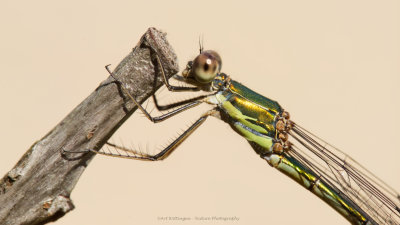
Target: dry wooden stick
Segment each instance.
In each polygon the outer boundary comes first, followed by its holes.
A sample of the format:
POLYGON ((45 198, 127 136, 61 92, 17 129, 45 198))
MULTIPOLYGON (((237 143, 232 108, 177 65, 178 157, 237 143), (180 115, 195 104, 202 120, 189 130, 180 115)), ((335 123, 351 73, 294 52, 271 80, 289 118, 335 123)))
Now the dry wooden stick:
MULTIPOLYGON (((83 151, 87 149, 99 150, 109 138, 137 108, 133 103, 127 100, 112 77, 109 77, 89 96, 47 134, 43 138, 32 145, 30 149, 26 152, 12 170, 5 175, 0 182, 0 224, 44 224, 58 219, 74 208, 70 195, 79 178, 95 154, 91 153, 63 153, 63 151, 83 151)), ((133 51, 121 61, 113 73, 126 87, 138 102, 143 102, 157 89, 162 85, 161 73, 155 55, 159 56, 168 77, 178 72, 178 65, 175 53, 165 38, 165 34, 153 28, 149 28, 133 51)))

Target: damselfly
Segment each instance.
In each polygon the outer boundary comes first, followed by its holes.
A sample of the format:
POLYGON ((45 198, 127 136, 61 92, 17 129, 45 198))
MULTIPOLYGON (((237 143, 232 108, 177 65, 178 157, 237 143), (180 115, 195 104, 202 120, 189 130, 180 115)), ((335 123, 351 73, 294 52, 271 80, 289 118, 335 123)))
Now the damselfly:
POLYGON ((246 139, 258 155, 272 166, 288 176, 307 189, 324 201, 353 224, 400 224, 400 196, 396 191, 366 169, 349 156, 311 133, 290 119, 289 113, 282 108, 279 103, 255 92, 221 72, 222 61, 217 52, 210 50, 204 51, 200 47, 200 53, 193 61, 189 61, 181 75, 177 75, 173 77, 192 86, 176 86, 170 85, 157 55, 157 61, 160 66, 164 82, 169 91, 204 91, 209 93, 190 99, 163 106, 159 105, 155 95, 153 95, 154 103, 159 111, 172 110, 158 117, 152 117, 135 99, 127 90, 121 82, 117 80, 109 70, 110 75, 119 83, 122 90, 153 123, 161 122, 186 110, 204 103, 212 104, 214 108, 206 112, 170 144, 164 149, 158 153, 153 155, 107 142, 108 148, 104 148, 100 151, 92 151, 100 154, 124 158, 152 161, 165 159, 210 116, 214 116, 228 123, 235 131, 246 139))

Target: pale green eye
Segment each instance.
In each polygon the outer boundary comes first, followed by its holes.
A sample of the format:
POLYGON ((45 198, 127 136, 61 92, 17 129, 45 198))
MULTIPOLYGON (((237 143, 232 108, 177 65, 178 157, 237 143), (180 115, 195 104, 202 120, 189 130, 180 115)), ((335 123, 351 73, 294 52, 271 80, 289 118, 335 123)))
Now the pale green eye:
POLYGON ((192 70, 194 77, 198 82, 203 83, 207 83, 211 82, 220 71, 221 69, 221 64, 222 64, 220 56, 216 52, 211 50, 206 50, 208 51, 203 51, 201 54, 196 57, 193 63, 193 67, 192 70))

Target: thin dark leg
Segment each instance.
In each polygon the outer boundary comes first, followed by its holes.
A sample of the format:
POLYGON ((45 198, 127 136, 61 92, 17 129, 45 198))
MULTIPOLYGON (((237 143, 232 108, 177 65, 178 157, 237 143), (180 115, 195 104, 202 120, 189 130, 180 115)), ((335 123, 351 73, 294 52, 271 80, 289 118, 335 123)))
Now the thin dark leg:
POLYGON ((164 71, 164 69, 162 65, 158 55, 156 53, 156 59, 158 64, 160 65, 161 69, 162 76, 164 83, 170 92, 171 91, 177 92, 182 91, 199 91, 202 90, 197 87, 186 87, 174 86, 170 85, 168 80, 164 71))
POLYGON ((172 111, 157 117, 151 117, 151 115, 146 111, 143 112, 145 113, 147 118, 148 118, 153 122, 155 123, 163 121, 177 114, 186 110, 194 107, 197 106, 203 102, 200 101, 196 101, 189 103, 172 111))
POLYGON ((190 99, 188 99, 178 102, 177 102, 170 104, 164 105, 160 105, 159 106, 158 101, 155 95, 153 95, 154 105, 155 103, 156 108, 160 111, 171 109, 182 105, 188 104, 188 103, 196 101, 201 100, 212 95, 214 95, 214 93, 212 94, 198 96, 190 99))
POLYGON ((177 138, 175 140, 159 153, 152 155, 125 148, 108 142, 106 144, 111 147, 115 148, 117 153, 113 152, 101 152, 89 149, 89 151, 96 153, 115 157, 133 159, 137 160, 154 161, 162 160, 166 158, 187 138, 202 124, 204 123, 208 116, 212 114, 214 110, 211 110, 201 117, 195 122, 177 138), (121 151, 126 154, 120 154, 121 151))
POLYGON ((158 117, 153 117, 142 107, 140 103, 138 103, 135 99, 127 90, 118 79, 115 78, 113 74, 108 67, 108 65, 107 64, 106 69, 109 73, 120 85, 119 85, 122 90, 137 106, 145 115, 149 120, 155 123, 160 122, 173 116, 188 109, 196 106, 202 103, 201 101, 193 101, 185 105, 170 112, 158 117))

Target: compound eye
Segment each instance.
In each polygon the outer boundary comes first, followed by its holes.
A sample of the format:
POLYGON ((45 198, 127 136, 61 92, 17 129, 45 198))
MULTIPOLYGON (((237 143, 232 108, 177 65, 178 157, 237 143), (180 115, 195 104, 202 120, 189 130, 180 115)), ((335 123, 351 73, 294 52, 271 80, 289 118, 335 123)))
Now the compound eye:
POLYGON ((196 57, 193 63, 193 67, 192 69, 194 77, 198 82, 203 83, 207 83, 211 82, 220 71, 221 69, 222 62, 220 57, 217 52, 210 50, 206 50, 208 51, 203 51, 201 54, 196 57))

